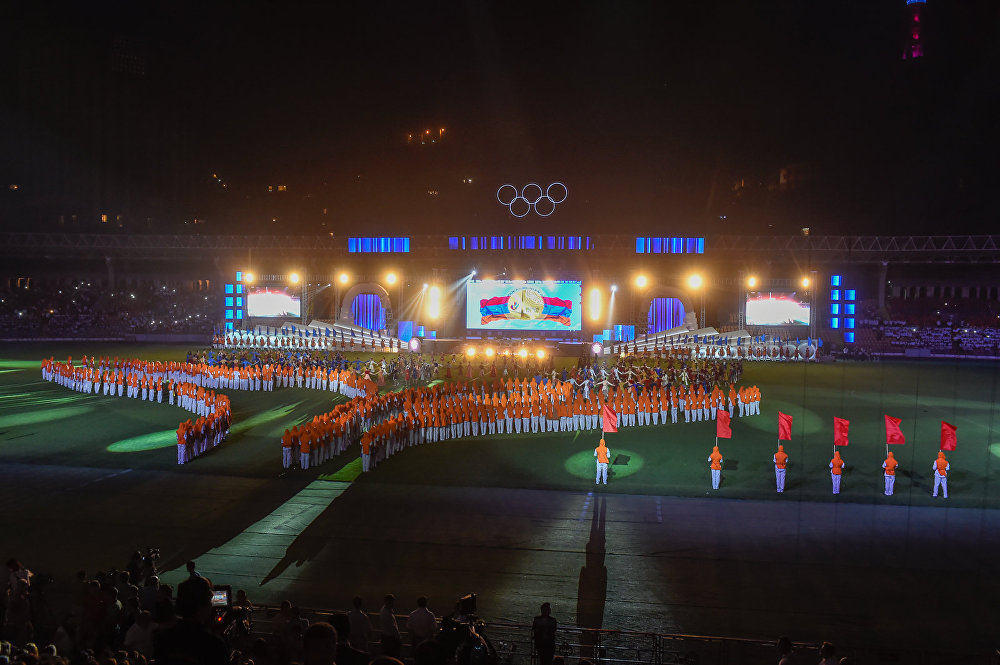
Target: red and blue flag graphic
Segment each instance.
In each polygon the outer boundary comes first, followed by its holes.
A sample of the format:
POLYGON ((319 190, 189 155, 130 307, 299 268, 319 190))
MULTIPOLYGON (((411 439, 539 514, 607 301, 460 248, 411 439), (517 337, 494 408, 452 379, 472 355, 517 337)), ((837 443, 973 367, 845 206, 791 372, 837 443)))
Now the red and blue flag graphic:
MULTIPOLYGON (((541 296, 543 305, 539 319, 557 322, 566 326, 570 326, 570 318, 572 311, 572 301, 553 297, 541 296)), ((498 296, 486 299, 481 299, 480 304, 481 321, 483 325, 496 321, 510 318, 510 295, 506 296, 498 296)))

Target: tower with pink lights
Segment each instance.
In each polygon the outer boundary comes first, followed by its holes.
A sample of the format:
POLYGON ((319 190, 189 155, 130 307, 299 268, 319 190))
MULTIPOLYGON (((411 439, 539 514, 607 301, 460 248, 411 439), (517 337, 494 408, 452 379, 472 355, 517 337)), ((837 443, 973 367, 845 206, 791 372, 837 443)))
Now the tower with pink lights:
POLYGON ((924 14, 926 0, 906 0, 907 10, 906 40, 903 48, 902 59, 906 60, 919 58, 924 55, 924 48, 922 36, 923 32, 924 14))

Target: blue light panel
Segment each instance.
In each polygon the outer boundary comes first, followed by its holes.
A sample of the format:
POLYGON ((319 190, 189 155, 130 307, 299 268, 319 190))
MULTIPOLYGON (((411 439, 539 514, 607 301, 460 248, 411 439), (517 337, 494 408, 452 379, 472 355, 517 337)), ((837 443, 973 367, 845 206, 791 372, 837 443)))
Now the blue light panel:
POLYGON ((226 297, 225 300, 225 306, 230 308, 233 307, 234 299, 231 297, 226 297))
POLYGON ((855 313, 855 304, 851 303, 845 305, 845 314, 850 315, 854 315, 855 313))
POLYGON ((830 319, 830 325, 831 329, 839 329, 840 325, 840 321, 838 317, 834 317, 830 319))
POLYGON ((243 274, 241 271, 237 271, 236 276, 236 280, 237 282, 241 282, 243 278, 243 274))
POLYGON ((856 291, 853 289, 849 289, 845 291, 845 298, 843 299, 850 301, 854 301, 856 296, 856 291))
POLYGON ((425 326, 421 325, 417 327, 417 333, 416 333, 418 337, 424 337, 425 335, 425 326))
POLYGON ((233 294, 234 290, 234 285, 232 284, 225 284, 225 294, 229 295, 233 294))
POLYGON ((855 327, 855 319, 853 318, 845 318, 844 321, 844 327, 847 329, 854 329, 855 327))
POLYGON ((636 237, 636 253, 645 253, 658 254, 662 253, 681 254, 703 254, 705 247, 705 239, 701 237, 636 237))
POLYGON ((241 308, 240 310, 236 310, 236 319, 241 320, 243 319, 244 312, 241 308))
POLYGON ((242 294, 244 288, 243 284, 237 284, 235 290, 237 294, 242 294))
POLYGON ((840 287, 841 285, 842 275, 831 275, 831 287, 840 287))
POLYGON ((836 301, 840 300, 840 290, 838 289, 832 289, 831 291, 831 295, 830 297, 831 301, 836 301))
POLYGON ((349 253, 408 253, 410 250, 410 237, 348 237, 348 249, 349 253))
POLYGON ((832 303, 830 307, 830 314, 833 315, 839 315, 840 313, 840 305, 836 303, 832 303))
POLYGON ((228 321, 233 319, 233 310, 229 309, 225 310, 225 317, 228 321))
POLYGON ((229 321, 225 323, 226 330, 234 330, 234 326, 233 322, 229 321))
POLYGON ((855 341, 855 333, 853 332, 845 332, 844 335, 844 341, 847 343, 854 343, 855 341))

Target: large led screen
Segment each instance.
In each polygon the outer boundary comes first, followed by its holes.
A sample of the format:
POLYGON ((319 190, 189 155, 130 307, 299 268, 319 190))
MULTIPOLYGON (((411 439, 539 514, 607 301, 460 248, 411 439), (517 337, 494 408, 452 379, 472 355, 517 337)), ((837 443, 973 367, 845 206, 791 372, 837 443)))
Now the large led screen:
POLYGON ((554 281, 481 280, 467 282, 467 328, 476 329, 540 331, 580 331, 582 327, 582 281, 554 281))
POLYGON ((291 288, 268 286, 248 287, 247 296, 247 312, 249 317, 299 317, 301 310, 299 288, 291 288))
POLYGON ((798 297, 795 292, 753 292, 748 294, 746 305, 746 324, 751 325, 767 326, 772 325, 809 325, 810 319, 810 305, 798 297))

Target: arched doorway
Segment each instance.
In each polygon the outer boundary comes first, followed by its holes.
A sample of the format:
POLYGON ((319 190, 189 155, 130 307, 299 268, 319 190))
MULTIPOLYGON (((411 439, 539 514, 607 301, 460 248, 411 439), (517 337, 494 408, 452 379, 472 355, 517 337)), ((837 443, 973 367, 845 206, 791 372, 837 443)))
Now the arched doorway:
POLYGON ((391 303, 389 295, 385 288, 375 283, 361 283, 350 288, 345 294, 340 306, 340 312, 337 318, 339 322, 375 330, 387 329, 393 323, 391 303), (378 325, 382 327, 369 327, 378 325))
POLYGON ((648 294, 648 298, 641 303, 642 308, 637 312, 641 318, 644 312, 647 324, 647 334, 653 334, 676 327, 685 326, 691 329, 696 329, 698 324, 695 310, 686 293, 679 289, 668 287, 660 287, 648 294))

